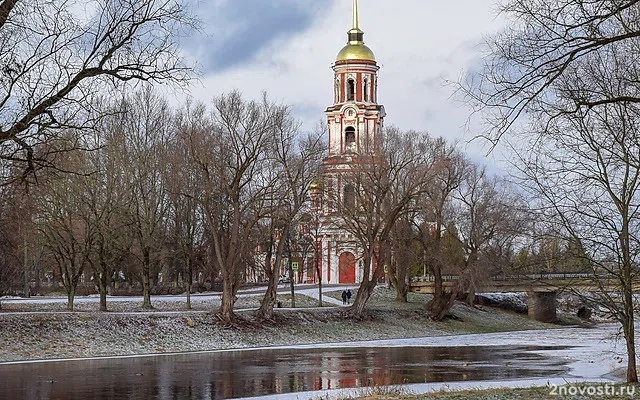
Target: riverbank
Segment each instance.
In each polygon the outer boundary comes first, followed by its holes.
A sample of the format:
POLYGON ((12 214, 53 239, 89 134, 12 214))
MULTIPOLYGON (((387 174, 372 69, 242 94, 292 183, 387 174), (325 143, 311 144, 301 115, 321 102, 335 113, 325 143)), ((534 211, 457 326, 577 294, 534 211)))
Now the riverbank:
MULTIPOLYGON (((219 323, 211 311, 204 311, 204 306, 215 311, 215 304, 202 305, 195 299, 197 311, 180 311, 181 306, 170 306, 168 301, 155 303, 159 308, 151 312, 143 312, 138 309, 127 309, 126 302, 111 302, 111 309, 117 308, 118 312, 102 313, 94 311, 68 312, 51 312, 52 305, 43 300, 40 305, 46 311, 40 312, 35 307, 17 312, 6 305, 0 315, 0 362, 14 361, 150 354, 306 344, 421 337, 553 328, 558 326, 533 321, 521 315, 488 307, 479 309, 457 304, 453 309, 454 318, 438 323, 429 320, 423 310, 428 297, 424 295, 411 294, 409 303, 404 304, 393 301, 393 292, 385 288, 378 288, 369 304, 369 319, 357 322, 345 318, 343 307, 295 309, 279 308, 273 321, 259 324, 252 320, 253 310, 238 312, 245 322, 235 327, 227 327, 219 323)), ((257 304, 258 299, 247 297, 242 300, 245 307, 257 304)), ((312 300, 296 299, 297 304, 313 304, 312 300)))
POLYGON ((466 390, 453 392, 443 392, 415 395, 417 394, 408 394, 402 389, 370 389, 371 393, 356 397, 347 397, 344 399, 357 400, 513 400, 547 400, 551 398, 561 400, 582 400, 593 399, 606 400, 637 399, 640 394, 640 386, 638 385, 593 383, 593 384, 587 383, 583 384, 507 389, 466 390), (376 393, 377 390, 381 393, 376 393))

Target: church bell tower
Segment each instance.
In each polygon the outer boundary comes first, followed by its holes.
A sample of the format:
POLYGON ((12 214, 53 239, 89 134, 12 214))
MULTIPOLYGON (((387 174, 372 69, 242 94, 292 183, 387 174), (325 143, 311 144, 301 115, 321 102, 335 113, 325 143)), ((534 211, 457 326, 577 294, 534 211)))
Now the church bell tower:
POLYGON ((381 133, 385 116, 384 107, 378 103, 378 67, 373 51, 363 43, 364 34, 359 25, 358 0, 353 0, 353 12, 352 27, 348 32, 348 42, 340 51, 332 67, 333 71, 334 101, 325 111, 328 131, 328 155, 323 161, 322 183, 312 186, 312 201, 320 215, 321 225, 316 248, 321 257, 316 262, 321 263, 322 281, 333 284, 337 283, 346 284, 360 282, 363 275, 361 257, 362 251, 350 233, 341 228, 335 222, 339 220, 340 204, 355 204, 357 188, 344 177, 358 162, 361 156, 367 158, 375 153, 381 133))
POLYGON ((348 31, 348 42, 338 54, 335 62, 332 67, 334 74, 334 104, 327 108, 326 112, 329 140, 328 158, 341 158, 347 155, 366 154, 372 152, 378 135, 382 128, 385 115, 384 107, 377 103, 378 73, 379 69, 373 51, 363 43, 364 32, 359 28, 358 0, 354 0, 353 9, 353 24, 352 29, 348 31))

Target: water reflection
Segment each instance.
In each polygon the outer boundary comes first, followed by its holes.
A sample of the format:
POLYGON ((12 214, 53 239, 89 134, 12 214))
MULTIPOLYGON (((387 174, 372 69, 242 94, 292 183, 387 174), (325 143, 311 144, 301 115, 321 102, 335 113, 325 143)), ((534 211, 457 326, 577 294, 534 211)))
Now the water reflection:
POLYGON ((220 399, 314 390, 394 384, 470 380, 491 380, 557 376, 567 371, 563 360, 536 354, 531 350, 553 350, 562 347, 417 347, 263 350, 196 353, 186 355, 11 365, 0 365, 0 398, 45 399, 220 399))

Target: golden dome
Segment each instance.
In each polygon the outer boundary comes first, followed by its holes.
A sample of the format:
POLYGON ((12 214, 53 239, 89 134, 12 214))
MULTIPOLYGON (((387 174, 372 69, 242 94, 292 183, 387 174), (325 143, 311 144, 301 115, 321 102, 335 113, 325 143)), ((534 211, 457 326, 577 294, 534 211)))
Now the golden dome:
POLYGON ((358 0, 353 0, 353 25, 352 29, 348 31, 348 40, 347 44, 337 55, 337 61, 362 60, 375 62, 375 56, 371 49, 364 44, 363 38, 364 32, 359 27, 358 0))
POLYGON ((354 44, 349 43, 338 53, 336 61, 358 60, 375 61, 375 56, 372 50, 368 47, 362 43, 354 44))
POLYGON ((310 190, 313 191, 317 191, 321 189, 321 185, 320 182, 316 181, 313 181, 310 185, 310 190))

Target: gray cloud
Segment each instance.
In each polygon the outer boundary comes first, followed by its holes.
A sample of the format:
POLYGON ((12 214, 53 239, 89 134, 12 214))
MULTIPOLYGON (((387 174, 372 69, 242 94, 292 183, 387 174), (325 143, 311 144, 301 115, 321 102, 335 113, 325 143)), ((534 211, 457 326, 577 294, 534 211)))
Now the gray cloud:
POLYGON ((202 4, 196 11, 206 27, 204 34, 190 39, 184 45, 199 61, 205 73, 223 71, 251 61, 260 50, 278 38, 300 34, 306 30, 332 6, 333 1, 301 0, 223 0, 202 4))

